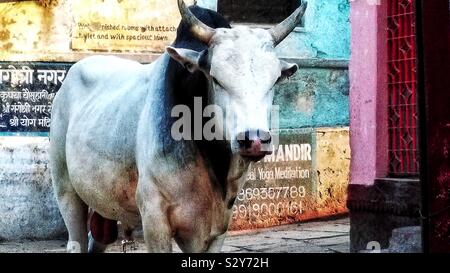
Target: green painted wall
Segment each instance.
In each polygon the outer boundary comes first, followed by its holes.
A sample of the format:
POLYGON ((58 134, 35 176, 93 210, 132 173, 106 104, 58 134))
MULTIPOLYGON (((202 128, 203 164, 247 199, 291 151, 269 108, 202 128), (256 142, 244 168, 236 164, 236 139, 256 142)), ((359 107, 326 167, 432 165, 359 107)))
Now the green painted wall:
POLYGON ((328 68, 308 67, 300 67, 299 71, 290 79, 279 84, 276 89, 275 94, 274 105, 279 105, 280 109, 280 128, 284 129, 291 128, 318 127, 324 127, 347 126, 349 123, 349 98, 348 93, 349 89, 348 72, 347 68, 340 68, 332 67, 328 68))
POLYGON ((280 56, 284 57, 307 58, 336 59, 341 59, 348 60, 350 53, 350 31, 349 12, 350 6, 348 0, 308 0, 308 8, 305 14, 304 24, 304 28, 298 28, 284 41, 277 47, 280 56))
MULTIPOLYGON (((349 15, 350 7, 349 0, 307 0, 308 4, 308 8, 305 14, 304 27, 298 28, 284 41, 278 46, 277 50, 282 57, 297 58, 343 59, 348 61, 350 53, 350 28, 349 15)), ((217 10, 217 1, 228 1, 226 0, 197 0, 198 5, 204 7, 217 10)))

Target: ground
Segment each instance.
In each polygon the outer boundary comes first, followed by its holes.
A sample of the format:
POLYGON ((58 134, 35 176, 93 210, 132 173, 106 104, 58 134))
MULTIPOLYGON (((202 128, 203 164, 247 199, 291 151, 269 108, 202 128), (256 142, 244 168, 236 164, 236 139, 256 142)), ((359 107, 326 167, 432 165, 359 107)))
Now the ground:
MULTIPOLYGON (((349 252, 349 231, 350 227, 348 218, 342 218, 333 220, 307 222, 256 230, 249 231, 229 232, 228 236, 225 241, 222 252, 229 253, 247 253, 251 252, 260 253, 266 252, 275 253, 337 253, 341 252, 345 253, 349 252)), ((0 252, 33 252, 56 253, 65 251, 66 241, 62 240, 50 240, 48 241, 32 241, 0 242, 0 252)), ((141 233, 136 233, 137 249, 127 252, 146 252, 141 233)), ((118 242, 108 248, 107 252, 121 252, 122 248, 119 240, 118 242)), ((180 252, 179 249, 174 242, 174 252, 180 252)))

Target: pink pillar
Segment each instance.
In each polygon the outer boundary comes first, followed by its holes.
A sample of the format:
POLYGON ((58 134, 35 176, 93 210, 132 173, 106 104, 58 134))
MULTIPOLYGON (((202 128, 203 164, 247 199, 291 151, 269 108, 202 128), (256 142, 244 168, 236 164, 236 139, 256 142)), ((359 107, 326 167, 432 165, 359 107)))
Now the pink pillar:
POLYGON ((386 8, 382 5, 371 4, 372 1, 357 0, 359 1, 351 1, 351 7, 350 16, 352 32, 351 45, 351 54, 349 71, 350 75, 350 139, 351 151, 350 184, 372 185, 375 178, 386 176, 388 167, 387 93, 386 88, 387 75, 386 70, 387 48, 386 39, 387 35, 386 31, 385 14, 386 8))

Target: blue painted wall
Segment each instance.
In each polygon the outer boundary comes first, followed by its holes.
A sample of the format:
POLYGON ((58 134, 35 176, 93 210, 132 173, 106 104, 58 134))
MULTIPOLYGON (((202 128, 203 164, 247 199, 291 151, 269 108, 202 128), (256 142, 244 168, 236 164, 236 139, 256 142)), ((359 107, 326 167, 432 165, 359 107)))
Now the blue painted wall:
POLYGON ((349 88, 348 73, 348 69, 334 68, 309 68, 301 67, 297 73, 289 80, 283 82, 278 85, 275 91, 274 105, 279 105, 280 113, 280 129, 286 129, 316 127, 327 127, 348 126, 349 122, 349 99, 348 92, 349 88))
POLYGON ((214 10, 217 10, 217 0, 197 0, 197 5, 202 7, 214 10))
POLYGON ((277 48, 280 56, 287 57, 313 58, 332 59, 343 59, 348 60, 350 55, 350 29, 349 14, 350 6, 348 0, 308 0, 308 7, 305 14, 304 27, 298 28, 284 41, 277 48))
MULTIPOLYGON (((308 8, 305 14, 304 27, 299 27, 284 41, 278 46, 277 50, 281 57, 299 58, 343 59, 348 61, 350 54, 350 28, 349 15, 350 7, 349 0, 308 0, 308 8)), ((217 2, 222 0, 198 0, 197 5, 212 9, 217 11, 217 2)))

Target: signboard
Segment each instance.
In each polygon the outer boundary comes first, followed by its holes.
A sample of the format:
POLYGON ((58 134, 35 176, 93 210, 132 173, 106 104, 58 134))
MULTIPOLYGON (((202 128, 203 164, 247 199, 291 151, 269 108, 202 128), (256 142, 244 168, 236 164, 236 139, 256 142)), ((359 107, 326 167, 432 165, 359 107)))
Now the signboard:
POLYGON ((313 142, 313 130, 280 130, 279 143, 272 155, 267 156, 259 162, 252 164, 247 175, 247 181, 243 189, 238 193, 235 204, 232 209, 232 230, 239 230, 260 227, 265 227, 294 222, 300 220, 311 207, 315 203, 316 189, 313 182, 313 161, 315 154, 313 142))
POLYGON ((53 99, 60 87, 69 69, 72 64, 64 63, 30 63, 0 62, 0 132, 48 132, 50 125, 50 118, 53 99))
MULTIPOLYGON (((72 12, 74 20, 74 28, 72 32, 72 49, 77 50, 123 51, 144 51, 163 52, 165 47, 174 41, 176 35, 177 27, 180 21, 181 17, 178 10, 177 1, 165 1, 149 0, 129 1, 81 0, 79 1, 74 1, 72 7, 72 12)), ((193 1, 186 1, 187 4, 192 4, 193 1)))

